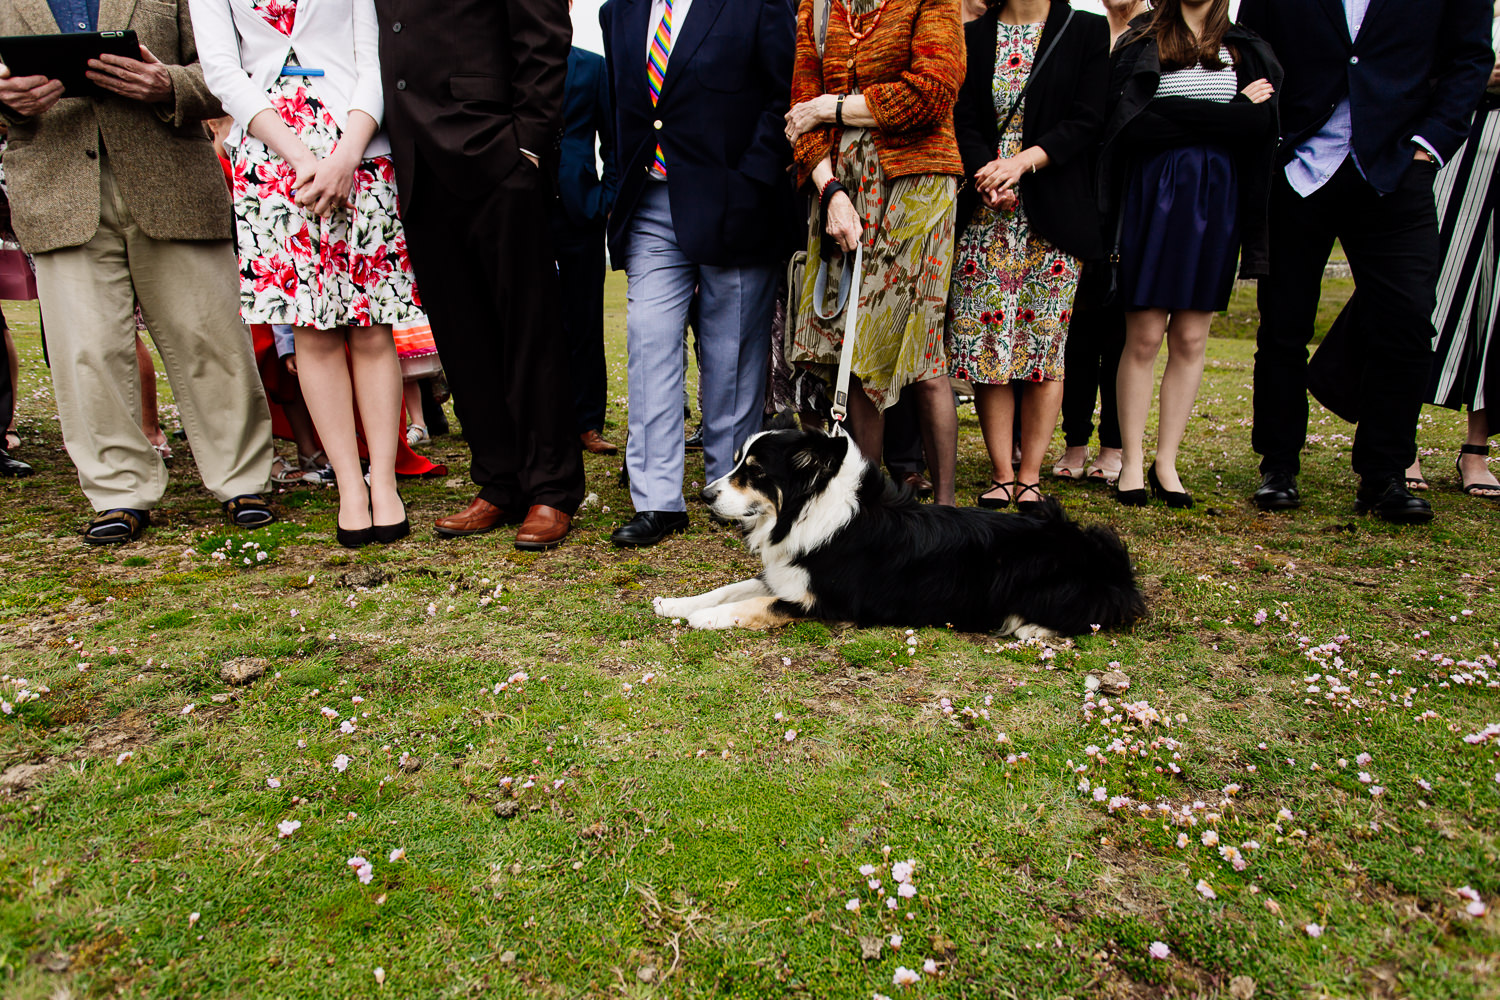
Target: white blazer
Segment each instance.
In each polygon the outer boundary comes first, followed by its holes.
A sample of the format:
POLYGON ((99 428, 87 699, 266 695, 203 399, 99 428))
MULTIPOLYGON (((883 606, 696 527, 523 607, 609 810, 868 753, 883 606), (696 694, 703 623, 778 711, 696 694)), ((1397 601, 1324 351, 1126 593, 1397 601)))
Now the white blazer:
MULTIPOLYGON (((341 129, 346 128, 350 111, 361 110, 380 123, 383 117, 383 96, 378 57, 378 23, 373 0, 297 0, 293 29, 288 37, 253 8, 250 0, 194 0, 191 13, 199 58, 206 83, 235 122, 229 140, 237 145, 251 120, 262 111, 273 108, 267 93, 293 50, 301 66, 324 70, 324 76, 312 78, 315 88, 341 129)), ((371 140, 364 153, 366 158, 390 153, 390 144, 382 130, 371 140)))

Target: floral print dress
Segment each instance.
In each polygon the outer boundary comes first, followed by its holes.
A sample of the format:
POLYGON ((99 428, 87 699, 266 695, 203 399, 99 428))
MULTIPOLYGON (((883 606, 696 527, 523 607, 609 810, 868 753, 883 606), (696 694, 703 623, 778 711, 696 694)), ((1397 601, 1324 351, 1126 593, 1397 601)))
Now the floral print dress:
MULTIPOLYGON (((1079 260, 1054 247, 1030 228, 1023 203, 1011 211, 993 210, 982 204, 959 239, 953 271, 947 318, 951 346, 949 360, 951 375, 982 384, 1001 384, 1013 381, 1062 380, 1064 372, 1064 347, 1080 270, 1079 260)), ((1042 33, 1042 24, 1014 25, 999 22, 993 91, 997 121, 1002 122, 1029 75, 1042 33)), ((1022 150, 1024 102, 1002 136, 998 156, 1008 159, 1022 150)))
MULTIPOLYGON (((241 314, 246 323, 284 324, 322 329, 406 322, 423 318, 398 212, 393 162, 387 154, 363 160, 354 174, 351 209, 340 209, 326 220, 294 204, 295 169, 249 133, 232 153, 232 185, 241 280, 241 314)), ((268 92, 273 107, 313 154, 321 158, 332 152, 342 134, 334 118, 317 94, 315 76, 281 75, 268 92)), ((295 21, 296 0, 252 0, 257 13, 289 36, 295 21)), ((288 52, 287 65, 296 66, 294 53, 288 52)))
MULTIPOLYGON (((913 175, 887 179, 882 169, 871 130, 860 128, 844 129, 834 167, 838 180, 847 190, 863 225, 863 270, 851 369, 872 402, 883 411, 898 400, 903 386, 947 375, 943 319, 952 255, 957 184, 954 177, 942 175, 913 175)), ((830 320, 821 319, 814 311, 815 288, 822 237, 819 208, 813 206, 807 267, 799 297, 799 321, 786 354, 790 362, 802 365, 834 385, 843 344, 846 316, 842 309, 830 320)), ((844 266, 852 263, 852 257, 831 262, 828 298, 834 298, 844 266)), ((836 304, 827 300, 817 305, 826 315, 836 304)))

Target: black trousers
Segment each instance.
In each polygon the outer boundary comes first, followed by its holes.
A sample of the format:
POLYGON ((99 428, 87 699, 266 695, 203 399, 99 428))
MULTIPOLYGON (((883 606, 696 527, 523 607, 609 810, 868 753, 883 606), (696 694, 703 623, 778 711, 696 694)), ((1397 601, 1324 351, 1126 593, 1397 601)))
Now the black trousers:
POLYGON ((1084 265, 1065 344, 1065 372, 1061 419, 1066 447, 1087 447, 1093 433, 1093 418, 1096 395, 1100 403, 1099 437, 1101 448, 1121 448, 1116 396, 1117 371, 1125 342, 1125 314, 1123 306, 1092 304, 1104 297, 1109 278, 1109 266, 1101 262, 1089 262, 1084 265))
POLYGON ((553 220, 553 246, 561 288, 561 319, 567 338, 573 384, 577 433, 603 429, 607 399, 607 378, 603 339, 603 295, 606 272, 605 231, 603 227, 590 230, 581 230, 553 220))
POLYGON ((558 287, 540 171, 523 162, 498 186, 478 178, 462 192, 450 191, 419 158, 412 191, 404 207, 403 220, 417 284, 453 394, 455 411, 472 454, 471 476, 484 500, 518 514, 539 503, 573 514, 584 496, 584 475, 574 417, 567 341, 557 333, 558 287))
POLYGON ((1441 253, 1433 187, 1436 165, 1418 161, 1409 169, 1398 190, 1381 197, 1363 178, 1350 158, 1327 184, 1307 198, 1299 197, 1279 170, 1274 180, 1270 208, 1271 278, 1260 280, 1258 298, 1261 317, 1255 358, 1253 449, 1261 456, 1260 471, 1297 474, 1308 427, 1307 347, 1313 335, 1324 269, 1335 241, 1340 241, 1348 258, 1361 303, 1357 331, 1364 368, 1349 375, 1357 380, 1362 413, 1353 448, 1353 470, 1371 483, 1401 476, 1416 457, 1416 425, 1428 386, 1434 331, 1432 323, 1441 253))
POLYGON ((918 407, 911 386, 903 387, 899 400, 884 411, 883 459, 890 475, 899 482, 912 472, 923 473, 926 465, 918 407))

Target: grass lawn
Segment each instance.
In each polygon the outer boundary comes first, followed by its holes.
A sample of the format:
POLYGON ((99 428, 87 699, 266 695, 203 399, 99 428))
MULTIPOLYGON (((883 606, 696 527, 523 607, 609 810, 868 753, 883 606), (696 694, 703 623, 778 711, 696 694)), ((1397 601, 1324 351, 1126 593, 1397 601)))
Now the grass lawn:
MULTIPOLYGON (((229 530, 180 444, 168 495, 143 541, 109 552, 80 544, 87 509, 60 441, 31 308, 7 303, 22 351, 21 431, 35 478, 0 481, 0 996, 10 997, 738 997, 773 998, 1500 997, 1500 604, 1495 595, 1500 506, 1460 496, 1452 474, 1463 418, 1429 409, 1420 427, 1439 518, 1427 529, 1399 529, 1352 515, 1351 428, 1315 408, 1298 513, 1264 516, 1245 501, 1258 479, 1249 445, 1253 298, 1243 291, 1215 341, 1183 465, 1197 508, 1124 510, 1103 492, 1068 482, 1048 485, 1078 520, 1114 525, 1131 547, 1151 608, 1137 628, 1043 647, 944 630, 859 629, 808 621, 768 633, 696 633, 652 616, 650 598, 695 593, 756 572, 735 534, 712 525, 694 501, 692 531, 646 551, 613 550, 607 535, 631 513, 615 459, 586 456, 592 498, 568 544, 551 554, 519 554, 505 534, 438 542, 426 525, 469 499, 462 442, 443 437, 429 450, 452 474, 403 488, 417 532, 402 544, 347 553, 334 546, 335 494, 301 489, 279 496, 283 522, 253 535, 229 530), (1129 676, 1126 693, 1086 697, 1086 678, 1116 668, 1129 676), (226 665, 265 673, 243 686, 221 679, 226 665)), ((611 277, 611 436, 624 438, 623 294, 611 277)), ((960 495, 968 503, 988 478, 973 410, 961 411, 960 495)))

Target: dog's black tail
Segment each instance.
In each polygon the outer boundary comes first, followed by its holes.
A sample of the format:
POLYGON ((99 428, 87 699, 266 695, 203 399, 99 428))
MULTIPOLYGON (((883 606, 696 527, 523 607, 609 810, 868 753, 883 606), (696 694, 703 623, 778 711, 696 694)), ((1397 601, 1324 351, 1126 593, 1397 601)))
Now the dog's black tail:
POLYGON ((1116 532, 1106 526, 1083 526, 1071 521, 1055 499, 1049 499, 1038 511, 1023 516, 1042 529, 1035 534, 1040 550, 1034 553, 1036 573, 1029 588, 1020 595, 1023 608, 1016 609, 1027 620, 1065 634, 1086 634, 1095 626, 1105 629, 1129 626, 1145 613, 1145 598, 1138 587, 1127 548, 1116 532))

